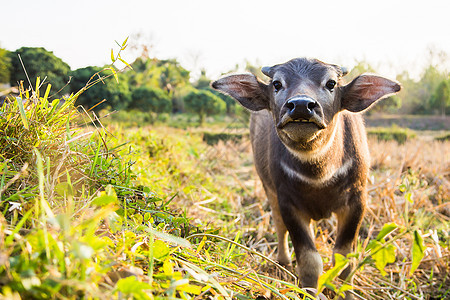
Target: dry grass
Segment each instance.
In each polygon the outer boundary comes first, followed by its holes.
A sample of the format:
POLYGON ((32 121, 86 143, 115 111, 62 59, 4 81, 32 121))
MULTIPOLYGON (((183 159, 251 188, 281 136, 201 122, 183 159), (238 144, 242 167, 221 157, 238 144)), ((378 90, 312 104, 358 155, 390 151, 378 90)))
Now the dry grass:
MULTIPOLYGON (((365 246, 369 240, 375 238, 384 224, 393 222, 403 228, 416 229, 421 230, 426 248, 425 256, 419 267, 412 275, 408 274, 411 267, 411 247, 413 242, 411 233, 403 235, 393 243, 396 248, 396 261, 386 267, 387 275, 383 276, 372 264, 366 265, 356 273, 353 284, 359 295, 367 299, 390 299, 406 297, 413 299, 439 299, 450 288, 449 271, 450 257, 448 232, 450 216, 449 198, 450 160, 449 154, 450 142, 438 142, 420 138, 401 145, 394 141, 383 142, 371 138, 369 142, 372 159, 372 167, 369 184, 369 201, 359 239, 360 245, 365 246)), ((273 258, 276 252, 276 238, 274 228, 271 224, 270 212, 262 186, 252 165, 251 151, 249 141, 245 140, 238 144, 231 142, 221 142, 206 151, 198 166, 225 186, 239 186, 244 193, 231 193, 226 196, 230 209, 228 213, 231 224, 239 226, 244 233, 241 242, 247 246, 273 258)), ((335 236, 336 220, 332 218, 318 222, 316 244, 325 262, 325 271, 331 267, 330 259, 335 236)), ((216 200, 212 196, 209 201, 190 202, 193 207, 189 212, 191 216, 207 222, 217 223, 223 212, 207 208, 208 204, 216 200)), ((260 272, 265 272, 272 276, 278 275, 273 266, 267 265, 256 258, 250 264, 260 272)), ((394 231, 391 237, 397 235, 400 231, 394 231)))
POLYGON ((449 196, 450 162, 449 151, 450 143, 433 141, 425 142, 421 139, 413 141, 408 141, 403 145, 399 145, 395 142, 380 142, 370 139, 370 146, 372 157, 372 164, 371 181, 369 185, 369 203, 364 222, 363 232, 377 232, 384 224, 392 222, 408 228, 413 227, 421 230, 424 237, 426 248, 426 253, 419 267, 411 277, 407 275, 411 266, 410 253, 412 242, 408 235, 396 241, 397 253, 397 259, 395 263, 388 266, 388 275, 383 277, 374 269, 368 268, 358 274, 355 281, 367 298, 380 299, 388 299, 397 297, 400 290, 412 292, 409 296, 413 299, 426 296, 430 297, 443 291, 449 291, 450 283, 448 279, 450 258, 448 235, 450 216, 449 196), (411 202, 407 200, 410 194, 411 202))

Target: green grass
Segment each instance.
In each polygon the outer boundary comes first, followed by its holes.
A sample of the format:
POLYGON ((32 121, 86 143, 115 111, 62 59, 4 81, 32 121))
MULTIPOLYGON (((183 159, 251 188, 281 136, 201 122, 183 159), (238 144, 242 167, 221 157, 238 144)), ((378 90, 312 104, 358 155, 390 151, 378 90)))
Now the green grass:
MULTIPOLYGON (((170 129, 163 135, 147 129, 129 130, 112 126, 106 130, 101 126, 78 126, 73 122, 80 120, 71 95, 61 106, 58 99, 49 104, 47 96, 42 97, 37 93, 6 103, 1 108, 1 126, 6 143, 2 143, 0 167, 1 171, 0 238, 0 292, 3 296, 27 299, 103 298, 130 297, 137 299, 188 299, 218 295, 224 298, 250 299, 269 290, 285 299, 293 298, 280 293, 279 287, 299 292, 295 285, 249 271, 257 266, 249 257, 259 253, 240 245, 240 233, 232 223, 224 226, 231 217, 227 210, 227 194, 242 193, 242 189, 216 184, 220 178, 213 178, 205 173, 205 168, 210 168, 210 161, 200 161, 211 149, 201 141, 201 135, 187 133, 181 138, 178 129, 170 129), (206 202, 214 194, 222 194, 208 209, 220 211, 220 217, 208 226, 187 216, 188 208, 182 209, 180 198, 206 202), (233 241, 217 233, 236 236, 233 241)), ((259 254, 263 264, 274 262, 259 254)))

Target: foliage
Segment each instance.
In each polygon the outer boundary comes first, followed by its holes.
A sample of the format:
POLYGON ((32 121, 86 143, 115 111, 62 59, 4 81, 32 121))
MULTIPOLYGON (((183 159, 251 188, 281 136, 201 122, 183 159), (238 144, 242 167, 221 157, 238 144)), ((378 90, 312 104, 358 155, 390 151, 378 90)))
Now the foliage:
POLYGON ((402 128, 407 128, 412 130, 418 133, 425 133, 431 131, 437 132, 438 131, 446 131, 450 126, 450 118, 443 118, 442 116, 430 115, 389 115, 385 114, 383 115, 372 115, 364 117, 367 127, 391 127, 396 126, 402 128))
POLYGON ((195 88, 200 89, 210 89, 211 80, 206 76, 206 70, 202 69, 201 72, 200 76, 196 83, 194 85, 195 88))
POLYGON ((450 113, 450 78, 447 78, 440 82, 435 91, 430 101, 430 108, 435 110, 441 113, 442 116, 446 116, 445 115, 450 113))
POLYGON ((233 98, 229 96, 219 92, 210 88, 208 90, 212 92, 213 94, 217 96, 224 101, 224 102, 226 106, 226 111, 227 115, 242 115, 246 113, 241 112, 243 111, 236 108, 240 106, 236 104, 237 102, 233 98))
POLYGON ((187 84, 189 80, 189 71, 180 66, 177 60, 171 59, 173 60, 157 60, 156 64, 159 70, 159 83, 160 87, 170 93, 174 91, 177 88, 179 88, 187 84))
POLYGON ((20 55, 29 78, 33 83, 38 76, 42 79, 41 83, 51 83, 55 92, 60 91, 69 81, 69 77, 70 69, 69 65, 49 51, 41 47, 22 47, 10 53, 9 54, 11 60, 10 79, 10 84, 15 87, 21 80, 29 84, 20 60, 18 56, 20 55))
MULTIPOLYGON (((120 73, 118 75, 118 83, 110 78, 102 79, 100 83, 93 85, 89 89, 89 93, 84 93, 78 96, 76 102, 77 105, 82 105, 87 110, 93 108, 94 111, 98 111, 107 107, 112 110, 126 109, 131 101, 131 95, 124 75, 120 73)), ((114 75, 109 68, 91 67, 84 67, 76 70, 72 72, 72 81, 70 85, 70 89, 71 93, 76 93, 81 90, 91 82, 103 76, 114 75)))
POLYGON ((375 113, 390 114, 394 114, 398 112, 398 111, 402 106, 402 100, 398 95, 394 95, 376 102, 376 105, 371 106, 367 113, 370 114, 375 113))
MULTIPOLYGON (((190 72, 183 67, 176 59, 166 59, 150 58, 147 50, 130 65, 134 69, 116 75, 121 78, 118 86, 107 81, 97 86, 93 92, 81 96, 78 102, 87 108, 92 107, 105 99, 109 100, 93 110, 97 111, 109 105, 109 109, 127 109, 131 101, 131 94, 134 89, 144 86, 148 88, 161 89, 168 94, 172 102, 172 113, 183 113, 190 110, 185 108, 184 99, 186 92, 194 87, 200 90, 207 90, 219 97, 226 103, 226 111, 228 115, 248 116, 248 112, 238 105, 233 99, 210 88, 211 79, 206 76, 206 72, 202 70, 200 78, 195 83, 191 84, 190 79, 190 72)), ((396 79, 404 86, 399 94, 380 101, 367 114, 381 113, 396 114, 448 114, 449 106, 447 94, 448 74, 439 64, 446 63, 434 60, 436 55, 430 51, 429 64, 423 71, 420 78, 411 78, 407 70, 399 74, 396 79)), ((53 91, 57 91, 66 84, 69 78, 70 71, 69 67, 52 53, 42 48, 31 48, 23 47, 6 55, 7 59, 0 59, 1 64, 10 65, 11 84, 16 85, 19 80, 27 80, 16 53, 20 53, 33 83, 38 73, 42 79, 48 76, 45 81, 53 84, 53 91), (34 63, 37 61, 45 63, 34 63)), ((92 66, 72 72, 73 78, 70 91, 75 93, 90 79, 90 75, 96 73, 101 67, 92 66)), ((356 64, 344 78, 347 82, 362 73, 367 72, 377 73, 377 69, 364 60, 359 60, 356 64)), ((266 76, 262 74, 259 67, 246 61, 245 69, 263 80, 267 80, 266 76)), ((4 78, 0 80, 6 80, 9 72, 0 72, 4 78)), ((0 53, 0 57, 6 56, 0 53)), ((106 73, 111 72, 105 69, 106 73)))
POLYGON ((9 83, 10 81, 11 58, 9 53, 10 52, 2 48, 0 48, 0 83, 9 83))
POLYGON ((142 57, 138 57, 131 65, 134 71, 127 72, 129 79, 129 85, 136 87, 145 86, 158 87, 169 93, 173 92, 176 89, 180 88, 189 84, 189 72, 182 67, 176 60, 159 60, 155 58, 153 59, 144 56, 142 57))
POLYGON ((177 60, 173 59, 165 60, 159 60, 155 58, 152 59, 145 56, 137 58, 131 65, 134 71, 130 71, 126 73, 130 87, 138 87, 145 86, 149 88, 159 88, 166 92, 172 99, 172 104, 174 112, 179 112, 183 110, 183 103, 176 94, 180 90, 191 85, 189 81, 189 72, 180 65, 177 60))
POLYGON ((429 65, 423 72, 419 80, 410 79, 408 72, 405 72, 397 76, 397 80, 401 82, 403 87, 398 96, 403 99, 403 107, 399 112, 417 114, 430 114, 435 112, 440 106, 436 107, 432 99, 435 94, 437 89, 441 82, 447 79, 448 77, 445 72, 440 71, 436 65, 429 65))
POLYGON ((367 61, 361 60, 356 63, 356 64, 348 73, 344 78, 347 83, 349 82, 361 74, 366 73, 376 73, 376 71, 374 67, 370 65, 367 61))
POLYGON ((260 67, 251 63, 248 61, 246 61, 245 64, 245 70, 253 74, 258 78, 263 81, 267 81, 269 78, 261 72, 261 67, 260 67))
POLYGON ((211 88, 210 83, 211 85, 211 81, 206 75, 206 71, 202 69, 201 74, 201 75, 197 81, 194 85, 194 87, 200 90, 206 90, 211 92, 215 95, 222 99, 225 102, 226 106, 226 111, 227 115, 235 115, 236 113, 236 101, 231 97, 211 88))
POLYGON ((185 109, 190 112, 198 114, 199 118, 199 123, 202 124, 206 115, 212 115, 222 113, 225 109, 225 104, 222 99, 210 92, 205 90, 193 90, 185 96, 184 101, 185 105, 185 109))
POLYGON ((158 123, 168 123, 170 119, 170 115, 167 113, 156 113, 152 112, 136 110, 125 110, 117 111, 111 114, 108 110, 101 110, 99 114, 103 124, 107 125, 113 123, 120 123, 122 127, 138 127, 150 125, 154 125, 158 123))
POLYGON ((218 133, 208 132, 204 132, 203 135, 203 141, 205 141, 208 145, 212 145, 216 144, 220 141, 232 141, 238 143, 242 141, 243 137, 247 137, 248 139, 248 134, 236 133, 230 133, 224 132, 218 133))
POLYGON ((450 141, 450 133, 447 133, 436 137, 435 139, 438 141, 450 141))
POLYGON ((160 89, 146 86, 142 86, 133 90, 131 95, 132 100, 128 107, 130 109, 135 109, 143 111, 160 113, 167 112, 171 112, 172 106, 171 100, 166 92, 160 89))

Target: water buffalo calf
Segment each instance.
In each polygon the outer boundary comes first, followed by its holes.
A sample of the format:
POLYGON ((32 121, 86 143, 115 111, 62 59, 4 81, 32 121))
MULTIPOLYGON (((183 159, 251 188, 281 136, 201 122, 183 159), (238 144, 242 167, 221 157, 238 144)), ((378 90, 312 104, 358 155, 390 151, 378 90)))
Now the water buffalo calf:
MULTIPOLYGON (((314 244, 314 237, 310 228, 311 221, 330 217, 332 213, 336 214, 338 222, 337 234, 334 252, 345 255, 352 251, 363 216, 367 194, 366 185, 370 162, 368 147, 364 125, 360 112, 366 109, 378 100, 398 92, 401 88, 399 83, 376 75, 364 74, 357 77, 347 85, 342 84, 343 69, 337 65, 327 64, 315 59, 299 58, 275 66, 262 68, 262 72, 270 78, 268 85, 251 74, 243 74, 226 76, 212 83, 212 87, 231 96, 252 112, 250 130, 255 165, 270 203, 278 237, 278 261, 287 266, 291 266, 288 248, 288 231, 295 250, 299 278, 302 286, 316 288, 319 275, 323 270, 322 260, 314 244)), ((345 278, 351 272, 349 267, 341 276, 345 278)))

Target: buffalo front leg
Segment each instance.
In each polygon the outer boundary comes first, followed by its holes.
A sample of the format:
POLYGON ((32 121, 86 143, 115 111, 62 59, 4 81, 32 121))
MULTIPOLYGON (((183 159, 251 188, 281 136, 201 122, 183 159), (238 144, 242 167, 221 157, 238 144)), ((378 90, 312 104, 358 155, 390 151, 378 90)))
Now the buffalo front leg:
POLYGON ((279 198, 280 213, 288 230, 293 244, 297 262, 297 273, 299 277, 302 288, 317 288, 318 278, 323 270, 323 265, 322 260, 314 244, 314 240, 309 226, 310 222, 310 218, 308 216, 304 215, 292 204, 288 198, 279 198))

